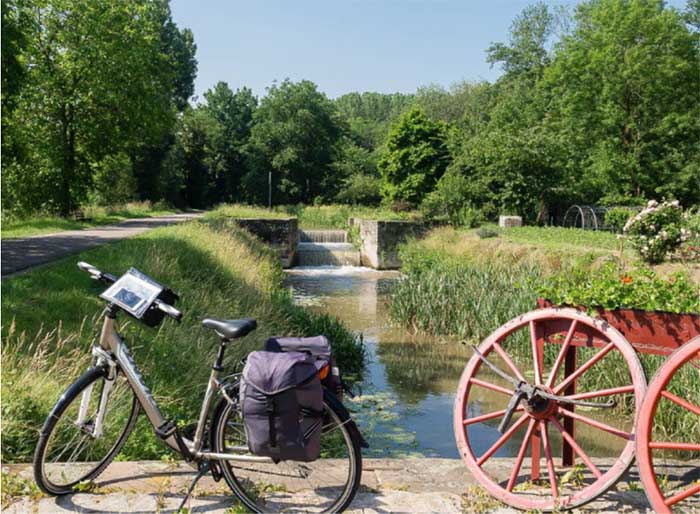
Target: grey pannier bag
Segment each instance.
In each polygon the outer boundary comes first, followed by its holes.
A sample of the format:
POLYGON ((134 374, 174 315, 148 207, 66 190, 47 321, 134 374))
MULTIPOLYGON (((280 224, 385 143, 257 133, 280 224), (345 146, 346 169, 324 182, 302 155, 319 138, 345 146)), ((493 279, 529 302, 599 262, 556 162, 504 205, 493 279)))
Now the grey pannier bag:
POLYGON ((305 353, 295 352, 281 352, 256 351, 249 354, 243 373, 240 390, 241 411, 249 448, 254 455, 270 457, 274 460, 314 461, 320 456, 320 440, 323 417, 323 393, 317 368, 314 364, 314 358, 305 353))
POLYGON ((331 346, 327 338, 322 335, 312 337, 271 337, 265 343, 264 350, 274 352, 300 352, 307 353, 315 358, 314 362, 317 368, 321 373, 322 381, 322 385, 333 392, 342 399, 343 393, 342 382, 339 370, 332 355, 331 346), (322 369, 327 366, 329 368, 323 372, 322 369))

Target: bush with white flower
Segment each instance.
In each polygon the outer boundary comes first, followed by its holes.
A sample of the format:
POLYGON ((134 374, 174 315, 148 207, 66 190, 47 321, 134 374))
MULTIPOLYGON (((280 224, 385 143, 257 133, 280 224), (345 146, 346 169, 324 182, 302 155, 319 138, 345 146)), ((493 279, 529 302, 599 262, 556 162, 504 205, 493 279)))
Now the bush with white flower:
POLYGON ((684 227, 684 218, 682 209, 677 200, 660 202, 651 200, 644 209, 628 220, 624 227, 623 232, 628 238, 643 260, 651 264, 663 262, 666 257, 680 248, 682 244, 690 239, 693 235, 690 229, 684 227))

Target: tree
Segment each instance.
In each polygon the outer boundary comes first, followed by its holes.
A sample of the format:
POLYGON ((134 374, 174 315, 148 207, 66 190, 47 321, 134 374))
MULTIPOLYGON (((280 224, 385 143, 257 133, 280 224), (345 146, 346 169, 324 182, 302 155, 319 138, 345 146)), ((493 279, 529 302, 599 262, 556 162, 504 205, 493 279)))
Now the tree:
POLYGON ((337 190, 338 184, 334 177, 332 165, 339 151, 339 143, 344 130, 332 103, 311 81, 292 82, 288 80, 270 87, 254 115, 254 124, 251 133, 249 154, 254 168, 246 175, 245 184, 249 197, 265 203, 267 195, 267 176, 270 170, 273 174, 273 202, 278 203, 312 202, 317 198, 332 198, 337 190))
POLYGON ((216 186, 210 195, 210 203, 238 201, 244 200, 241 188, 241 180, 250 170, 246 152, 252 130, 254 113, 257 107, 257 99, 248 88, 239 89, 234 93, 225 82, 219 82, 211 89, 204 93, 205 103, 202 107, 220 126, 220 137, 212 143, 216 156, 216 163, 214 173, 214 179, 216 186))
POLYGON ((58 211, 65 216, 84 199, 91 185, 93 165, 121 152, 134 156, 147 145, 160 142, 174 122, 173 98, 178 68, 164 48, 163 39, 164 24, 171 23, 167 2, 156 0, 141 0, 129 2, 114 2, 107 0, 37 0, 27 13, 31 17, 21 58, 25 74, 9 124, 13 138, 25 141, 27 149, 20 162, 3 173, 3 197, 16 207, 18 203, 58 211), (32 191, 40 192, 41 204, 32 191))
POLYGON ((700 156, 697 142, 700 138, 700 106, 697 95, 700 90, 697 44, 679 12, 666 7, 662 1, 642 0, 594 0, 578 6, 574 31, 562 40, 552 65, 547 71, 546 79, 551 89, 554 109, 551 126, 567 144, 568 152, 565 161, 581 175, 588 175, 606 198, 675 196, 687 203, 696 203, 700 195, 700 156))
POLYGON ((446 143, 446 125, 442 122, 429 120, 419 108, 412 108, 402 116, 390 132, 386 144, 386 149, 378 163, 378 168, 382 177, 382 196, 390 202, 403 201, 416 205, 431 190, 444 172, 449 162, 449 154, 446 143))

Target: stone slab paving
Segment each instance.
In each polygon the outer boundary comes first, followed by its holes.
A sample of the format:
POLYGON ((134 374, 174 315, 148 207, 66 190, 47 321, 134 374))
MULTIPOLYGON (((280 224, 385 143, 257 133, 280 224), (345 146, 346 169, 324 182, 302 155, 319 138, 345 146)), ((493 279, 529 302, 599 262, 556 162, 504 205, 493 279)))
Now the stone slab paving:
POLYGON ((178 223, 202 216, 202 212, 188 212, 147 218, 139 218, 127 220, 113 225, 108 225, 80 230, 75 230, 14 239, 1 239, 1 274, 3 278, 17 273, 99 245, 134 236, 154 228, 178 223))
MULTIPOLYGON (((515 514, 516 510, 501 506, 475 491, 475 483, 462 461, 454 459, 411 458, 407 459, 364 459, 362 486, 352 505, 350 512, 361 513, 429 512, 452 513, 477 511, 504 514, 515 514)), ((174 512, 181 501, 184 491, 194 475, 194 470, 184 463, 144 462, 114 462, 97 481, 95 490, 57 498, 45 497, 37 500, 19 499, 2 511, 9 513, 117 513, 174 512)), ((574 512, 649 512, 643 492, 626 490, 627 485, 621 485, 608 492, 601 498, 574 512)), ((223 513, 234 505, 234 500, 224 481, 218 483, 207 477, 201 480, 196 490, 197 496, 189 500, 190 512, 223 513)), ((3 468, 31 479, 31 468, 27 465, 10 465, 3 468)), ((513 466, 513 459, 494 459, 506 474, 513 466)), ((638 481, 634 468, 625 480, 638 481)))

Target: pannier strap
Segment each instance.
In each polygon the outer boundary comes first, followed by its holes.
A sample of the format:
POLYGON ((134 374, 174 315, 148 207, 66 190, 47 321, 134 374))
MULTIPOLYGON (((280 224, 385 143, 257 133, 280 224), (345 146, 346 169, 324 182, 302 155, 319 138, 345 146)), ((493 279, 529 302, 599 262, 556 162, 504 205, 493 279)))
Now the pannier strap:
POLYGON ((323 410, 318 411, 303 407, 300 410, 301 414, 305 417, 312 418, 321 418, 325 415, 323 410))
POLYGON ((273 450, 277 448, 277 438, 275 422, 275 398, 269 395, 266 399, 266 411, 268 415, 269 435, 270 446, 273 450))

